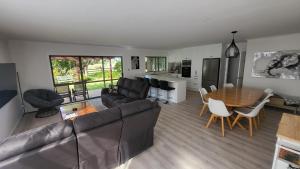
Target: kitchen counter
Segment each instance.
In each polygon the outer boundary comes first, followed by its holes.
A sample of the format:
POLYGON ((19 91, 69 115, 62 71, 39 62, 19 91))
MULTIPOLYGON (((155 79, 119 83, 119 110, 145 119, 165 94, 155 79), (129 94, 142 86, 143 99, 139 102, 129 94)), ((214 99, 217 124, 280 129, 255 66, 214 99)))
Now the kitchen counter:
POLYGON ((164 80, 170 82, 185 82, 187 81, 183 78, 178 77, 177 79, 177 77, 173 77, 169 75, 161 74, 163 75, 145 75, 145 77, 150 78, 154 78, 160 80, 164 80))
POLYGON ((167 92, 164 90, 153 88, 151 86, 149 94, 153 97, 157 97, 163 100, 167 100, 170 102, 178 103, 186 100, 186 80, 182 78, 178 77, 179 78, 166 74, 157 74, 153 75, 149 74, 148 75, 140 76, 138 77, 145 77, 150 79, 153 78, 160 80, 168 81, 169 83, 168 85, 171 87, 175 88, 175 89, 168 92, 168 94, 167 96, 167 92))

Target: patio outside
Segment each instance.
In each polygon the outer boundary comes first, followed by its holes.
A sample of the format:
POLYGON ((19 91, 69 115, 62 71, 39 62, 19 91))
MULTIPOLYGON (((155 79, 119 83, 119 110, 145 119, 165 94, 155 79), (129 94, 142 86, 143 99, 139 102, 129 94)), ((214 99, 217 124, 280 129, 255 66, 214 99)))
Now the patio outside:
MULTIPOLYGON (((67 86, 69 91, 72 93, 72 98, 74 97, 74 91, 84 90, 85 87, 87 92, 86 97, 87 98, 101 97, 101 89, 109 87, 116 84, 119 78, 122 77, 122 61, 121 57, 83 57, 73 56, 75 57, 67 56, 50 56, 52 71, 54 86, 67 86), (78 89, 78 86, 84 86, 82 87, 78 89)), ((76 97, 76 101, 83 100, 85 96, 81 95, 76 97)), ((65 97, 65 103, 72 101, 72 99, 70 101, 69 97, 65 97)))

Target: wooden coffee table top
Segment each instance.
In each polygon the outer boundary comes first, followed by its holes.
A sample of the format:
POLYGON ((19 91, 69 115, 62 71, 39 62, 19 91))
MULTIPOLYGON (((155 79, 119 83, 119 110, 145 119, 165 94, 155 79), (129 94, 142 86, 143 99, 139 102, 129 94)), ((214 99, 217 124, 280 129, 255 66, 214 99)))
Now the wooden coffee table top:
MULTIPOLYGON (((66 105, 60 107, 60 112, 63 120, 69 119, 74 120, 76 117, 81 116, 88 114, 97 112, 102 110, 99 110, 93 105, 87 101, 82 101, 84 102, 73 103, 66 105)), ((103 105, 103 110, 105 109, 103 105)))

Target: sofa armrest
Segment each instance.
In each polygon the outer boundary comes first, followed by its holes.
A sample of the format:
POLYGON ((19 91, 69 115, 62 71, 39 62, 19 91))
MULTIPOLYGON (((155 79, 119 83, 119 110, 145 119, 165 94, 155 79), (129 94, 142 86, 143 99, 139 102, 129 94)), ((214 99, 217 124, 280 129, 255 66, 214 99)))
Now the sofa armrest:
POLYGON ((105 95, 110 93, 109 90, 109 88, 103 88, 101 91, 101 95, 105 95))

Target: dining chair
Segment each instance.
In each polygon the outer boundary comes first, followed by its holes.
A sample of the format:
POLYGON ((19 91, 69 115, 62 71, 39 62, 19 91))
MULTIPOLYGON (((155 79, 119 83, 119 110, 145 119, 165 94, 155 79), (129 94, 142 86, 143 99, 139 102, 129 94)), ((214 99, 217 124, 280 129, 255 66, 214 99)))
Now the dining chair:
POLYGON ((55 88, 55 92, 61 96, 63 98, 69 98, 69 102, 72 102, 72 96, 71 91, 69 85, 66 85, 62 86, 56 86, 55 88))
POLYGON ((273 93, 274 93, 273 89, 268 88, 263 91, 268 94, 273 93))
POLYGON ((212 92, 215 91, 217 91, 217 89, 215 85, 211 85, 210 88, 212 92))
MULTIPOLYGON (((271 99, 269 98, 273 96, 274 96, 273 91, 272 89, 266 89, 264 90, 265 96, 266 97, 262 97, 264 98, 258 100, 255 104, 249 107, 250 108, 254 109, 254 108, 258 106, 258 104, 265 100, 271 99)), ((257 117, 258 124, 260 124, 260 118, 264 118, 265 117, 264 113, 265 111, 263 106, 258 116, 257 117)))
POLYGON ((72 90, 73 97, 73 101, 77 101, 77 98, 75 97, 79 96, 83 96, 84 100, 89 99, 89 94, 88 90, 86 86, 86 83, 77 83, 79 84, 74 84, 74 88, 72 90))
POLYGON ((252 136, 253 136, 253 129, 252 125, 254 122, 254 127, 257 128, 257 124, 255 118, 259 113, 260 111, 266 103, 270 101, 271 100, 267 99, 259 103, 254 109, 248 108, 237 108, 232 111, 236 112, 238 114, 234 121, 232 125, 234 127, 237 122, 242 118, 246 118, 248 119, 249 127, 249 135, 252 136))
POLYGON ((222 86, 225 87, 229 87, 227 88, 232 87, 233 87, 235 86, 231 83, 226 83, 222 86))
POLYGON ((231 116, 232 112, 229 112, 226 107, 223 101, 219 100, 216 100, 209 98, 208 103, 208 107, 211 113, 212 113, 208 122, 206 126, 206 128, 208 128, 212 121, 216 118, 220 118, 221 120, 221 129, 222 135, 224 138, 225 134, 224 123, 224 119, 225 117, 230 128, 231 130, 232 128, 232 126, 230 121, 229 116, 231 116))
POLYGON ((200 118, 202 116, 205 111, 207 111, 207 104, 209 104, 205 101, 204 97, 206 97, 204 96, 208 94, 207 90, 204 88, 203 88, 199 89, 199 90, 202 101, 203 104, 202 109, 199 115, 200 115, 200 118))
POLYGON ((272 93, 267 93, 269 94, 265 95, 265 97, 262 97, 264 98, 258 100, 255 104, 249 107, 249 108, 253 108, 252 109, 258 106, 262 101, 267 100, 271 97, 275 95, 272 93))

